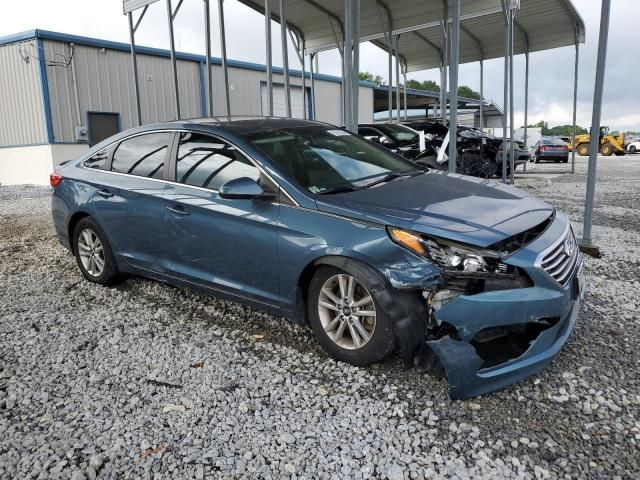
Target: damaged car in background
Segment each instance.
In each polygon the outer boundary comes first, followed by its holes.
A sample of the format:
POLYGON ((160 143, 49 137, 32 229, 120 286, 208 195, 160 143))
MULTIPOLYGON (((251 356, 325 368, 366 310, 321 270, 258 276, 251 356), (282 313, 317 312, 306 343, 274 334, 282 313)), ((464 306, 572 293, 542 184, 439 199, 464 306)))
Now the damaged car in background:
MULTIPOLYGON (((482 178, 489 178, 502 175, 503 163, 503 140, 479 129, 460 125, 457 128, 457 149, 458 155, 457 159, 456 172, 482 178)), ((419 155, 413 156, 412 160, 435 169, 448 170, 448 159, 449 129, 447 124, 439 121, 423 119, 415 119, 404 122, 405 126, 424 135, 425 139, 425 147, 419 155)), ((522 141, 515 140, 514 145, 514 164, 515 168, 526 163, 529 158, 529 152, 522 141)), ((507 158, 507 175, 510 175, 510 154, 511 140, 508 139, 506 144, 507 158)))
POLYGON ((404 125, 388 122, 383 123, 361 124, 358 127, 358 134, 371 141, 376 142, 395 153, 410 160, 414 160, 422 156, 426 149, 425 138, 424 134, 404 125))
POLYGON ((317 340, 333 358, 359 366, 370 365, 398 352, 408 368, 417 364, 445 372, 452 398, 462 398, 493 391, 525 378, 545 367, 565 344, 575 326, 584 286, 581 256, 567 216, 521 190, 489 180, 419 167, 379 146, 340 128, 317 122, 291 119, 226 117, 148 125, 123 132, 95 146, 79 159, 64 163, 51 175, 53 220, 58 239, 75 255, 79 270, 88 281, 109 286, 125 274, 141 275, 174 285, 198 289, 280 315, 312 328, 317 340))

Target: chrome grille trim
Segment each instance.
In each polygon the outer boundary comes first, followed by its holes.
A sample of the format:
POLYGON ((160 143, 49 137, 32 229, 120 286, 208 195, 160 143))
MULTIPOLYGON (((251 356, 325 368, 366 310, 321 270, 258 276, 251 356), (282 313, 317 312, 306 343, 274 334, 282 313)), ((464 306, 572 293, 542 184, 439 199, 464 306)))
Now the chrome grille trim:
POLYGON ((569 223, 568 223, 563 233, 557 241, 539 255, 536 261, 536 266, 541 269, 557 283, 562 286, 566 286, 573 277, 579 268, 582 262, 579 247, 569 223), (571 251, 567 256, 567 249, 571 251))

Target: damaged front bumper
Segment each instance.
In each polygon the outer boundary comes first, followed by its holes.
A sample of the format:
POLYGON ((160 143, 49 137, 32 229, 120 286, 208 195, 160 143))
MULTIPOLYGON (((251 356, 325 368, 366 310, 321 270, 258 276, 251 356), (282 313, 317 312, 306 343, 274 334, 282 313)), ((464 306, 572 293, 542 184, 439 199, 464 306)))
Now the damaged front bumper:
POLYGON ((565 237, 571 235, 568 220, 561 214, 540 237, 508 258, 506 262, 525 271, 534 284, 528 287, 456 296, 432 311, 432 319, 438 328, 429 332, 424 343, 439 359, 446 373, 450 386, 450 397, 456 399, 465 398, 497 390, 532 375, 547 366, 567 341, 575 325, 584 288, 582 277, 582 259, 577 251, 570 277, 558 283, 543 267, 542 259, 550 252, 561 247, 565 237))

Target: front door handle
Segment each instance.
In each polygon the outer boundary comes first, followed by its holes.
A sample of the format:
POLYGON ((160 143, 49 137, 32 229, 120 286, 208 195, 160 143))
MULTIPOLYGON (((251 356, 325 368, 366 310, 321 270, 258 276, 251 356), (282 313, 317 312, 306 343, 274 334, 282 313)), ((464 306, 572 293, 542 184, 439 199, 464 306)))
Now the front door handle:
POLYGON ((182 207, 180 206, 172 206, 174 207, 167 206, 166 208, 172 213, 183 216, 189 215, 189 212, 182 207))
POLYGON ((103 197, 104 198, 109 198, 114 196, 114 194, 110 191, 106 189, 102 189, 97 191, 97 194, 103 197))

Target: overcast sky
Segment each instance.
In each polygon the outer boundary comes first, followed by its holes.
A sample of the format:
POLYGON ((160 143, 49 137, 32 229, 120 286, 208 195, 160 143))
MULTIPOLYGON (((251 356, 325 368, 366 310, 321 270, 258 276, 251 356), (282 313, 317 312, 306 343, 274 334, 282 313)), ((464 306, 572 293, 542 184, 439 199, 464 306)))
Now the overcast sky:
MULTIPOLYGON (((124 42, 128 42, 128 28, 120 0, 21 0, 3 2, 3 13, 0 17, 0 36, 37 28, 124 42)), ((602 123, 621 130, 640 130, 640 29, 638 0, 613 0, 612 5, 602 123)), ((531 53, 530 58, 530 91, 529 114, 530 124, 545 119, 552 125, 571 123, 573 68, 574 48, 566 47, 552 51, 531 53)), ((234 0, 225 0, 228 57, 234 59, 264 63, 263 16, 234 0)), ((600 0, 573 0, 586 25, 586 44, 581 46, 578 100, 578 125, 590 126, 599 25, 600 0)), ((202 10, 202 0, 185 0, 175 22, 176 49, 187 52, 204 53, 202 10)), ((151 6, 136 35, 137 44, 164 48, 169 46, 165 0, 151 6)), ((498 59, 485 62, 485 96, 502 104, 503 61, 498 59)), ((361 46, 361 69, 387 77, 387 54, 367 42, 361 46)), ((524 56, 517 56, 515 62, 516 99, 516 125, 523 123, 524 56)), ((460 84, 479 90, 479 64, 468 64, 460 66, 460 84)), ((340 75, 339 56, 335 50, 320 54, 320 72, 329 74, 340 75)), ((216 2, 212 0, 213 54, 219 55, 216 2)), ((274 23, 273 34, 274 64, 282 65, 279 32, 274 23)), ((407 78, 440 80, 438 72, 434 70, 410 74, 407 78)), ((290 47, 290 67, 299 69, 299 61, 290 47)))

